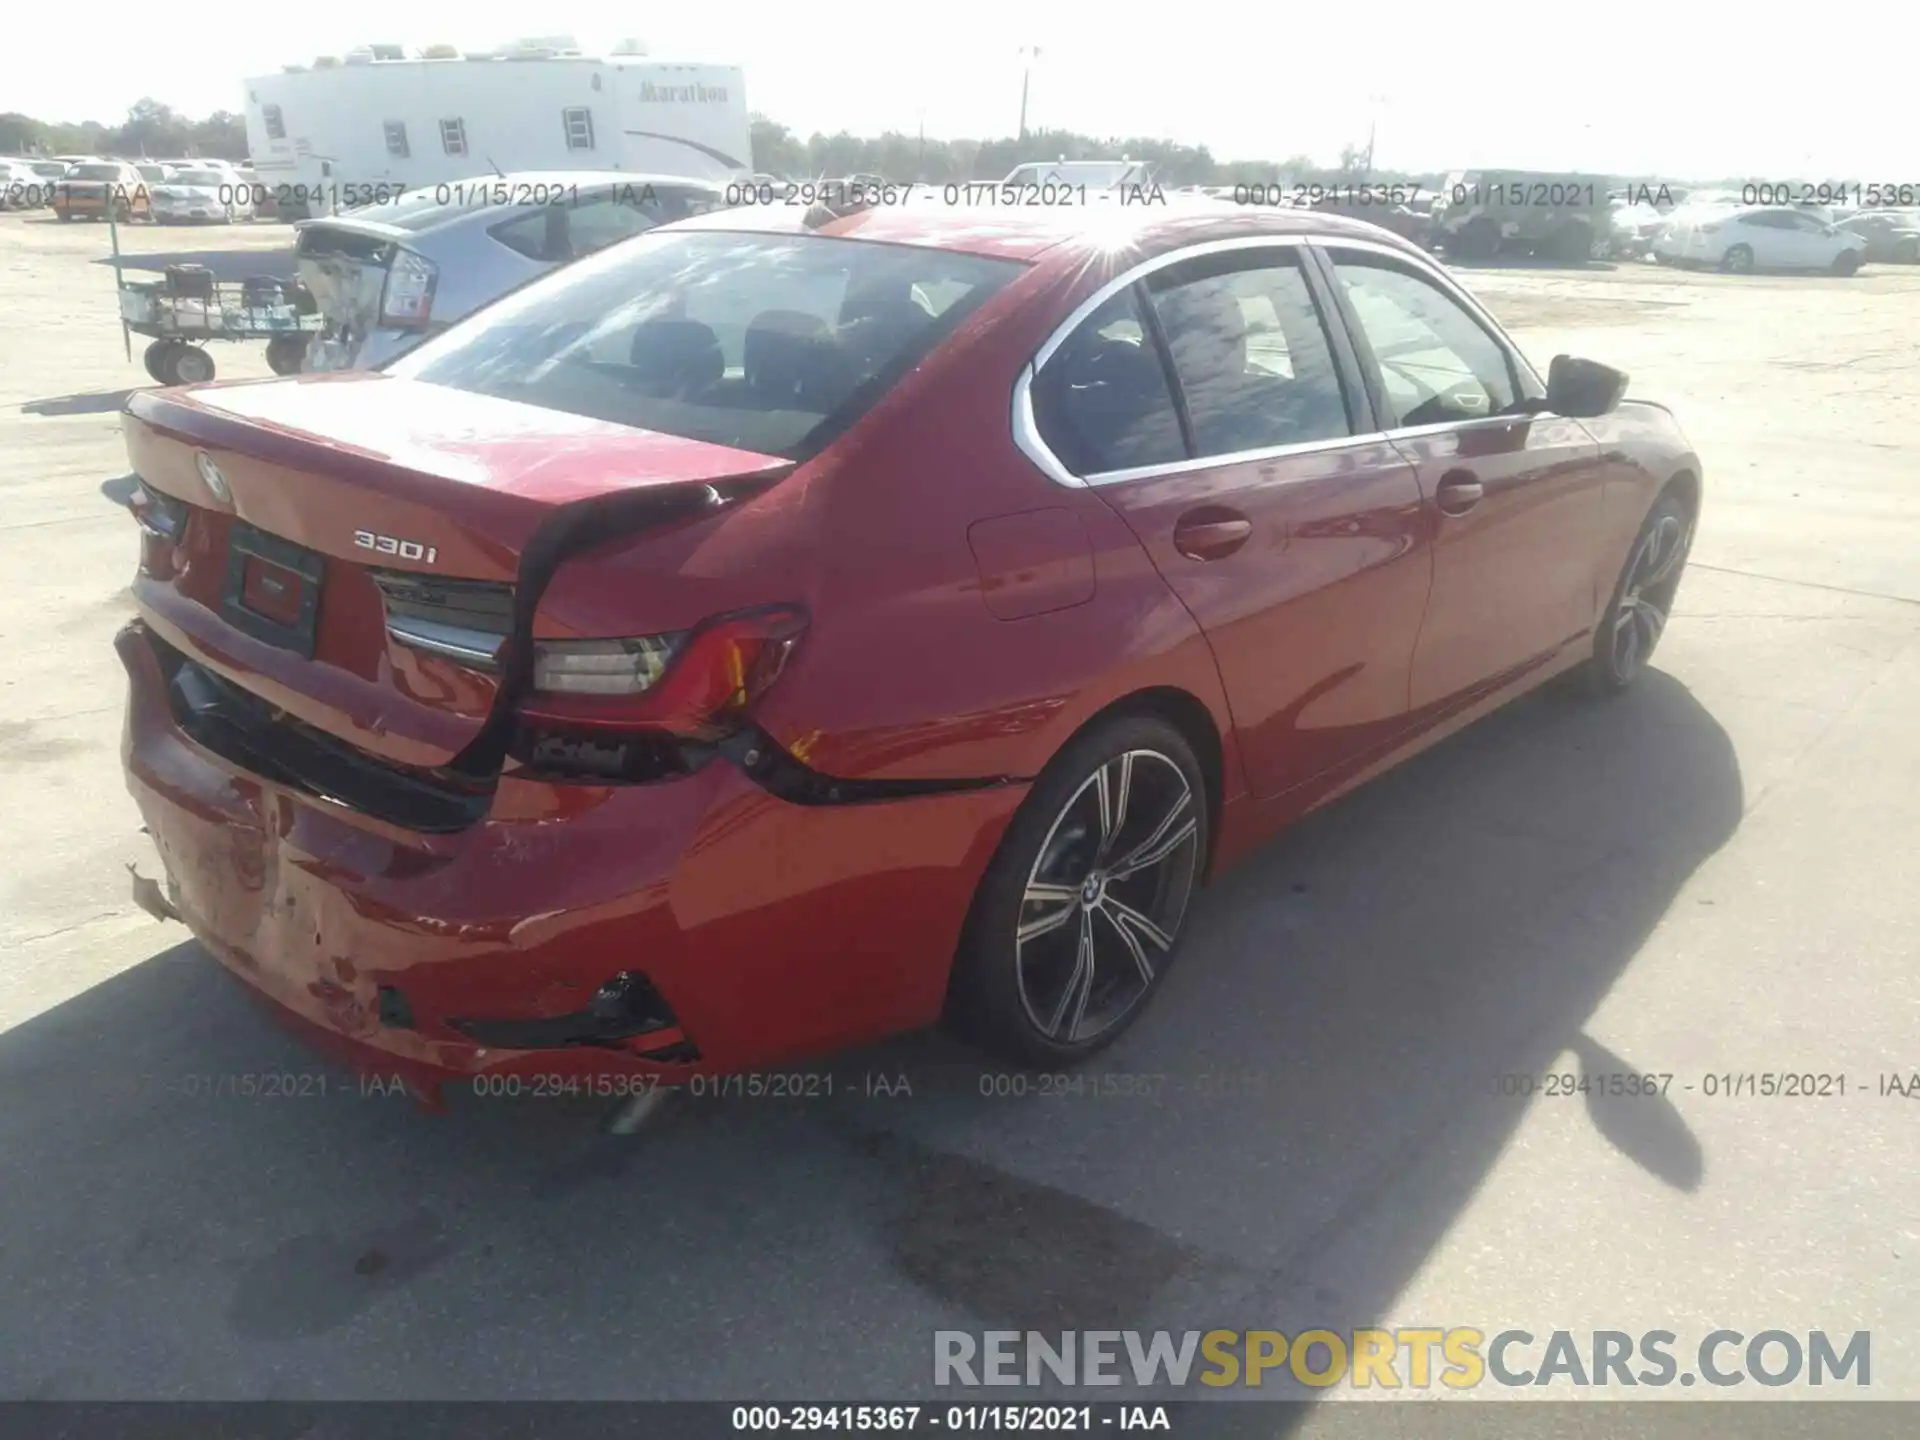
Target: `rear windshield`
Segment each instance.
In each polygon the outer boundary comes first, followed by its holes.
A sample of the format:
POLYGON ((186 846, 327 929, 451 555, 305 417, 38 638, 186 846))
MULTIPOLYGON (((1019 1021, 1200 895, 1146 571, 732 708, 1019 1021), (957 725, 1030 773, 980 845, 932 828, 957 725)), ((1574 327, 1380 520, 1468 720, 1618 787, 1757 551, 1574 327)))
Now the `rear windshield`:
POLYGON ((184 170, 175 172, 169 179, 172 184, 187 186, 220 186, 230 183, 230 177, 221 172, 209 170, 184 170))
POLYGON ((617 423, 792 459, 804 458, 843 430, 977 306, 1023 270, 1022 264, 943 251, 816 236, 663 231, 646 234, 532 284, 395 362, 391 374, 617 423))
POLYGON ((66 178, 86 180, 119 180, 123 174, 122 168, 115 164, 80 164, 74 166, 66 178))
POLYGON ((456 184, 424 188, 407 193, 394 200, 353 208, 352 213, 356 219, 370 221, 410 231, 424 230, 465 210, 477 208, 471 204, 449 203, 447 197, 451 194, 462 191, 462 185, 456 184))

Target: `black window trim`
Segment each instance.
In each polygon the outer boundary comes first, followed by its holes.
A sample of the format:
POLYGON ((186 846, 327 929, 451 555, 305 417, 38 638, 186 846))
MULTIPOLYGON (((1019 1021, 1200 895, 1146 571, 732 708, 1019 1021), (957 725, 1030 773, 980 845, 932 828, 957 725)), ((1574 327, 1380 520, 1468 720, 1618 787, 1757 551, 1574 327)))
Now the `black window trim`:
POLYGON ((1527 417, 1504 416, 1413 427, 1382 428, 1381 420, 1391 412, 1363 336, 1333 278, 1332 263, 1323 248, 1366 251, 1401 263, 1461 305, 1505 354, 1518 393, 1527 393, 1521 378, 1531 381, 1535 393, 1545 395, 1544 383, 1497 323, 1477 301, 1430 262, 1399 247, 1340 235, 1304 233, 1255 235, 1199 242, 1146 259, 1102 284, 1057 325, 1016 378, 1012 397, 1011 424, 1013 443, 1053 482, 1067 488, 1084 488, 1340 449, 1471 426, 1510 425, 1527 417), (1039 432, 1032 389, 1039 373, 1080 326, 1117 293, 1142 283, 1154 272, 1196 257, 1242 250, 1269 250, 1300 248, 1303 269, 1330 340, 1343 385, 1356 409, 1353 435, 1194 459, 1184 460, 1085 475, 1075 474, 1053 453, 1039 432))
POLYGON ((1179 377, 1173 354, 1157 309, 1154 305, 1148 277, 1143 277, 1130 286, 1128 291, 1139 316, 1145 340, 1153 349, 1166 385, 1186 459, 1196 458, 1198 447, 1185 388, 1179 377))
POLYGON ((563 136, 568 151, 593 151, 597 145, 591 106, 570 106, 562 109, 563 136), (583 118, 585 130, 585 143, 581 145, 574 144, 573 119, 576 115, 583 118))

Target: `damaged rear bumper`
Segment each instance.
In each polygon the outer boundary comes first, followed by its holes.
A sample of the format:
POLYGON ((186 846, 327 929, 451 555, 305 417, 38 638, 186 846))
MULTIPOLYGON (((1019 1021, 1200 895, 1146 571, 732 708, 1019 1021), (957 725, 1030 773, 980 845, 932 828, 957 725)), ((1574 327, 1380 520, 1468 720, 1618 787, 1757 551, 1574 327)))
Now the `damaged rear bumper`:
POLYGON ((929 1023, 939 1015, 954 948, 976 883, 1026 787, 1012 785, 826 806, 784 801, 724 758, 688 775, 637 785, 551 784, 504 776, 474 824, 436 834, 362 812, 252 754, 237 762, 217 734, 196 736, 169 683, 163 651, 138 620, 116 639, 132 685, 122 749, 127 781, 165 866, 166 891, 152 881, 147 897, 188 925, 207 950, 309 1038, 359 1071, 398 1076, 419 1093, 498 1073, 566 1077, 643 1074, 672 1085, 699 1073, 739 1072, 929 1023))

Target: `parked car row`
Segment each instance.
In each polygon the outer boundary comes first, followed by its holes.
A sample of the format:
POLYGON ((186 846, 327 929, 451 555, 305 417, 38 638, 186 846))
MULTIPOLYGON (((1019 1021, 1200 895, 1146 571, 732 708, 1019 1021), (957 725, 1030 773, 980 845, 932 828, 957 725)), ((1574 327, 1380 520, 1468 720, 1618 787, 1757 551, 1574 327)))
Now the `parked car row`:
POLYGON ((251 169, 222 160, 126 160, 84 156, 0 159, 0 204, 12 209, 50 208, 61 221, 111 218, 121 222, 150 221, 158 223, 227 223, 255 217, 254 198, 259 191, 251 169))

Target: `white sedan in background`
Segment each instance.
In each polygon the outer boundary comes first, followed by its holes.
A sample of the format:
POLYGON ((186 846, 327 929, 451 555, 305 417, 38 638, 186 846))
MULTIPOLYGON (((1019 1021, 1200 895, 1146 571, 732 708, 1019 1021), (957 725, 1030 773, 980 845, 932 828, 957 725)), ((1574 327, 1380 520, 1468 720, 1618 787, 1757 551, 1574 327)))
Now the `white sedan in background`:
POLYGON ((1799 207, 1755 206, 1697 208, 1690 206, 1673 214, 1655 242, 1656 258, 1668 264, 1705 266, 1745 274, 1758 269, 1825 271, 1845 275, 1857 272, 1865 257, 1865 239, 1841 230, 1799 207))
POLYGON ((237 219, 252 219, 252 191, 230 169, 210 167, 170 169, 161 183, 150 187, 149 194, 153 218, 160 223, 232 223, 237 219))

